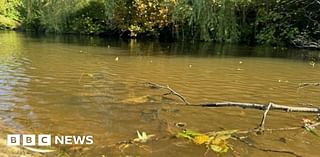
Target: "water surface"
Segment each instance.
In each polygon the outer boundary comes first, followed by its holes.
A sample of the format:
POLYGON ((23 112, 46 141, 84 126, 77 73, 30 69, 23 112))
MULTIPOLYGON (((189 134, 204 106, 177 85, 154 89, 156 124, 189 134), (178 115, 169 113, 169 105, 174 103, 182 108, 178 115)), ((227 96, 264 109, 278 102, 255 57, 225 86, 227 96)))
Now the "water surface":
MULTIPOLYGON (((296 106, 304 106, 308 104, 318 105, 320 101, 319 92, 319 87, 297 88, 300 82, 320 82, 320 66, 317 61, 320 53, 316 51, 225 45, 216 45, 205 43, 178 43, 172 44, 166 43, 111 40, 92 37, 58 36, 35 36, 12 32, 0 32, 0 117, 9 126, 22 132, 35 133, 47 133, 59 135, 94 135, 95 144, 89 150, 85 150, 83 156, 124 156, 129 155, 152 156, 202 156, 207 149, 200 146, 186 143, 180 143, 184 140, 172 139, 162 140, 148 144, 150 151, 137 148, 129 149, 122 153, 115 147, 109 146, 118 142, 134 138, 137 130, 145 131, 156 135, 160 137, 168 135, 167 124, 172 125, 177 122, 183 122, 187 124, 187 128, 201 132, 216 131, 224 129, 238 129, 245 130, 254 128, 259 124, 263 111, 235 108, 204 108, 184 106, 178 99, 166 99, 160 96, 166 92, 150 89, 144 86, 144 82, 148 81, 170 86, 183 95, 192 103, 231 101, 258 103, 275 103, 296 106), (132 98, 140 98, 135 103, 132 98)), ((272 149, 293 151, 303 156, 318 156, 320 143, 318 137, 301 131, 267 133, 262 136, 251 136, 249 140, 259 146, 272 149)), ((312 118, 313 114, 297 113, 287 113, 279 111, 271 111, 265 126, 271 128, 297 126, 301 125, 301 118, 312 118)), ((240 142, 232 142, 235 152, 226 156, 291 156, 286 154, 259 151, 240 142)), ((69 153, 74 156, 82 156, 79 152, 70 150, 69 153)), ((213 152, 208 156, 216 156, 213 152)))

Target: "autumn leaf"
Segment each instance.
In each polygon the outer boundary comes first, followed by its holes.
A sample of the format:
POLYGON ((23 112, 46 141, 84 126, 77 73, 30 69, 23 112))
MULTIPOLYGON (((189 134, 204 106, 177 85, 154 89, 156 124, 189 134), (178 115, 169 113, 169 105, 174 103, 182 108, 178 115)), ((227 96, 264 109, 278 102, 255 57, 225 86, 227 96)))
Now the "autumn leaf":
POLYGON ((226 153, 230 148, 230 146, 228 144, 228 140, 233 136, 230 136, 238 131, 236 130, 228 130, 216 132, 212 132, 209 134, 204 134, 197 132, 189 130, 185 130, 177 133, 177 137, 180 137, 192 140, 192 142, 198 145, 200 145, 205 144, 207 148, 208 148, 217 153, 226 153))
POLYGON ((200 136, 195 136, 193 140, 193 141, 195 144, 199 144, 200 145, 208 142, 209 138, 209 136, 205 135, 198 135, 200 136))

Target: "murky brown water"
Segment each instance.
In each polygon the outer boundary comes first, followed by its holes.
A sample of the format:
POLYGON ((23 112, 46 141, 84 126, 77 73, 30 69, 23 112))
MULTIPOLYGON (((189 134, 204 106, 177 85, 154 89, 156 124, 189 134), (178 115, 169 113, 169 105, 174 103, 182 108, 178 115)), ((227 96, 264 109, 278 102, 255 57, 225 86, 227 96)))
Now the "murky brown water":
MULTIPOLYGON (((168 134, 164 120, 171 124, 177 122, 187 122, 187 128, 201 132, 216 131, 223 129, 239 129, 244 130, 254 128, 258 125, 263 111, 235 108, 211 108, 187 107, 180 104, 179 100, 174 101, 157 98, 165 92, 149 89, 142 84, 146 81, 169 85, 182 94, 191 102, 198 103, 202 102, 237 101, 241 102, 264 103, 271 102, 298 106, 304 103, 310 103, 316 105, 320 103, 320 87, 311 87, 297 90, 298 84, 302 82, 320 82, 320 66, 317 61, 313 67, 309 61, 320 57, 318 52, 301 51, 245 47, 241 47, 204 44, 162 44, 156 43, 111 41, 87 37, 34 37, 17 33, 0 32, 0 117, 9 126, 28 133, 45 133, 65 135, 94 135, 94 145, 84 152, 83 156, 124 156, 128 155, 153 156, 204 156, 205 148, 193 144, 181 143, 185 140, 172 139, 162 140, 148 144, 150 151, 139 148, 130 148, 123 153, 114 147, 108 147, 117 142, 135 138, 137 129, 160 137, 168 134), (143 103, 127 101, 139 97, 148 95, 156 100, 143 103)), ((259 146, 272 149, 293 151, 303 156, 319 156, 320 138, 300 131, 266 133, 262 136, 251 136, 250 141, 259 146)), ((300 121, 304 117, 312 117, 312 114, 294 113, 286 113, 279 111, 271 111, 265 126, 271 128, 297 126, 301 125, 300 121)), ((232 142, 235 151, 226 156, 291 156, 287 154, 259 151, 240 142, 232 142)), ((74 156, 82 156, 76 152, 68 152, 74 156)), ((213 152, 207 156, 216 156, 213 152)))

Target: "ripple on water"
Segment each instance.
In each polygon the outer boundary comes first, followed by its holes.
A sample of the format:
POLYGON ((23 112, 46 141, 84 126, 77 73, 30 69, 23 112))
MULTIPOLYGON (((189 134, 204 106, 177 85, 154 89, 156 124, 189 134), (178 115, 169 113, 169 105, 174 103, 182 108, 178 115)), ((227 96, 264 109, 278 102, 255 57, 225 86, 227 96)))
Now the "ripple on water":
POLYGON ((11 111, 14 107, 15 106, 14 103, 5 102, 1 102, 0 105, 0 110, 3 111, 11 111))

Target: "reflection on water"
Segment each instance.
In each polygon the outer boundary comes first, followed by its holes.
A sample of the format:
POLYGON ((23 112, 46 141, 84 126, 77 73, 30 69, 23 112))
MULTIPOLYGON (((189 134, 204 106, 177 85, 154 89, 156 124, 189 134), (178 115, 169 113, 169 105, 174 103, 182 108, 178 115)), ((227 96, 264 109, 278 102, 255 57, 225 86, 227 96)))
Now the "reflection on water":
POLYGON ((13 127, 22 127, 11 120, 17 113, 11 111, 18 110, 26 110, 28 105, 26 104, 26 100, 23 95, 27 89, 28 84, 31 78, 25 75, 25 67, 27 67, 30 61, 26 58, 21 55, 22 51, 22 46, 19 38, 14 34, 4 36, 0 36, 1 40, 0 44, 1 48, 0 57, 0 111, 1 120, 2 119, 11 123, 7 123, 13 127), (16 106, 16 104, 25 104, 20 106, 16 106), (5 37, 7 38, 4 41, 3 38, 5 37))
MULTIPOLYGON (((120 153, 104 146, 135 137, 136 129, 159 135, 167 135, 165 121, 172 122, 186 122, 189 128, 200 131, 221 130, 221 128, 232 129, 238 128, 247 129, 256 127, 262 111, 245 110, 233 108, 206 109, 187 107, 161 97, 162 92, 148 89, 143 84, 146 80, 162 84, 168 84, 188 98, 189 102, 228 101, 234 101, 258 103, 266 103, 271 102, 283 104, 298 105, 302 103, 320 104, 319 89, 313 87, 297 90, 298 84, 302 82, 320 82, 320 67, 317 62, 320 52, 274 48, 260 48, 226 45, 214 45, 206 43, 198 44, 182 43, 172 44, 166 43, 104 40, 100 38, 86 37, 62 36, 37 37, 16 33, 1 33, 0 34, 0 44, 2 48, 0 54, 0 117, 16 128, 26 132, 39 133, 89 135, 95 135, 95 149, 100 150, 87 153, 92 156, 104 154, 114 155, 120 153), (316 62, 315 66, 309 65, 310 61, 316 62)), ((300 154, 310 156, 315 156, 320 153, 316 147, 320 143, 312 136, 296 133, 276 133, 251 140, 272 147, 294 150, 300 154), (278 141, 281 136, 292 140, 284 144, 278 141)), ((162 141, 153 145, 153 156, 198 156, 206 152, 202 148, 188 144, 183 148, 173 144, 179 141, 162 141)), ((267 127, 277 127, 299 125, 301 119, 306 114, 288 114, 275 111, 271 113, 270 119, 267 123, 267 127)), ((272 154, 257 151, 242 145, 239 151, 245 156, 267 156, 272 154)), ((152 156, 148 152, 132 151, 130 155, 139 154, 143 156, 152 156)))

